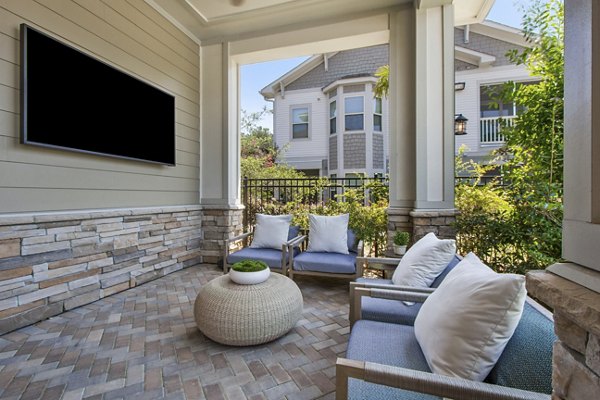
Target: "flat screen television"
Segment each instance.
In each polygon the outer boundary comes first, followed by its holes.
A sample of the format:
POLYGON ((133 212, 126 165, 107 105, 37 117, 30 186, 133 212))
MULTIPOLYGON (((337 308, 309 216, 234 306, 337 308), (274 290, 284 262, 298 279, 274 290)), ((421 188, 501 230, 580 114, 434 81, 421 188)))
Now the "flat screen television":
POLYGON ((23 23, 21 29, 21 143, 144 161, 175 166, 175 100, 173 96, 160 89, 104 63, 23 23))

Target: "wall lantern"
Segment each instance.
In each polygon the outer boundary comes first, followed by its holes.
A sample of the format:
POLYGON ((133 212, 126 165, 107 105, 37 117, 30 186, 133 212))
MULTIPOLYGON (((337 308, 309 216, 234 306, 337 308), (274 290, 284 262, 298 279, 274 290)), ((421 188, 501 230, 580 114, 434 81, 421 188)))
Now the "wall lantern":
POLYGON ((464 82, 456 82, 455 85, 455 91, 461 91, 465 89, 466 83, 464 82))
POLYGON ((461 114, 457 114, 459 115, 455 115, 455 135, 466 135, 467 133, 466 128, 468 119, 461 114))

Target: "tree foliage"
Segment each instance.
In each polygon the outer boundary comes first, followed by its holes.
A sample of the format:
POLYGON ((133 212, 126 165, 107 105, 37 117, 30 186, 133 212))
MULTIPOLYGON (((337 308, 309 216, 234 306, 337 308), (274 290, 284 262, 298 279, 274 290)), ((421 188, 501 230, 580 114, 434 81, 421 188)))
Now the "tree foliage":
POLYGON ((241 159, 240 163, 242 177, 253 178, 295 178, 304 177, 304 174, 287 165, 276 162, 281 152, 277 147, 274 141, 273 135, 268 128, 260 126, 260 120, 266 115, 272 113, 272 111, 264 107, 261 111, 249 113, 242 109, 242 113, 240 126, 241 130, 241 159))
MULTIPOLYGON (((457 207, 461 213, 457 222, 460 250, 464 252, 474 249, 499 271, 524 272, 528 269, 543 268, 561 257, 561 233, 563 186, 563 91, 564 52, 563 5, 559 0, 541 1, 537 0, 524 12, 523 25, 524 36, 531 46, 521 51, 514 50, 508 53, 509 60, 518 65, 524 65, 537 80, 531 84, 507 82, 495 96, 504 103, 514 102, 521 110, 512 127, 504 122, 502 132, 505 137, 505 146, 496 153, 504 159, 502 170, 504 186, 481 187, 476 185, 469 187, 459 185, 456 190, 457 207), (472 205, 488 202, 484 208, 504 204, 504 200, 509 206, 485 211, 472 205)), ((482 171, 471 171, 476 175, 482 171)))

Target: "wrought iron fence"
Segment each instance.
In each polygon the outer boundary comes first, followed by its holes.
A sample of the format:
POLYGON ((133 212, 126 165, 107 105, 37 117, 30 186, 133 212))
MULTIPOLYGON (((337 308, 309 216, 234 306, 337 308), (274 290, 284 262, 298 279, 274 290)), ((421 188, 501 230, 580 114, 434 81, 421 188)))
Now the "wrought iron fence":
POLYGON ((300 203, 314 210, 329 201, 344 201, 344 195, 348 189, 363 191, 366 206, 373 200, 374 195, 369 188, 371 183, 376 182, 386 187, 389 183, 387 177, 368 178, 362 177, 328 178, 310 177, 289 179, 280 178, 258 179, 244 178, 242 182, 242 200, 245 207, 244 214, 244 231, 254 224, 256 213, 278 214, 292 202, 300 203))

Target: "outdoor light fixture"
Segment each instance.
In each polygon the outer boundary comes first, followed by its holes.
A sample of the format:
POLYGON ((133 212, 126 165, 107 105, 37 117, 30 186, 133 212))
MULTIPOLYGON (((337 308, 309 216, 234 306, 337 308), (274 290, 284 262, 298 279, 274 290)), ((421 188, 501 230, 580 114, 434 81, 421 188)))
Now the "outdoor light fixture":
POLYGON ((456 82, 455 85, 455 91, 461 91, 465 89, 466 83, 464 82, 456 82))
POLYGON ((461 114, 457 114, 459 115, 455 115, 455 135, 465 135, 467 134, 466 129, 468 119, 461 114))

